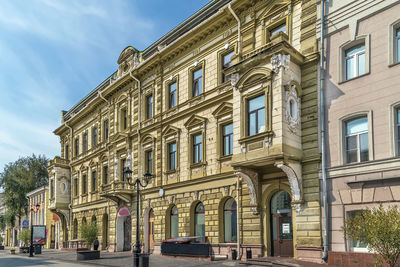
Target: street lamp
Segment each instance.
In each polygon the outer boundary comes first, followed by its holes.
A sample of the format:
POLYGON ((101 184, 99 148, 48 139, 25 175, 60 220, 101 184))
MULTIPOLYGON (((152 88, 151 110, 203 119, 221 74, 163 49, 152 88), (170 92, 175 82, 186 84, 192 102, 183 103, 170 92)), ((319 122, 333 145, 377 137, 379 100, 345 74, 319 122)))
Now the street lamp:
POLYGON ((133 253, 133 262, 135 267, 139 267, 139 257, 141 253, 140 243, 139 238, 139 213, 140 215, 139 206, 139 188, 140 186, 144 188, 148 185, 149 181, 152 177, 152 174, 148 171, 143 175, 143 179, 137 178, 133 181, 132 174, 132 170, 128 168, 130 167, 125 167, 123 172, 124 178, 124 180, 128 182, 128 184, 132 186, 136 186, 136 236, 136 240, 133 253))
POLYGON ((29 257, 33 257, 33 216, 32 216, 34 211, 36 214, 37 209, 41 208, 39 204, 36 204, 36 208, 35 210, 32 206, 30 210, 31 212, 31 238, 29 250, 29 257))

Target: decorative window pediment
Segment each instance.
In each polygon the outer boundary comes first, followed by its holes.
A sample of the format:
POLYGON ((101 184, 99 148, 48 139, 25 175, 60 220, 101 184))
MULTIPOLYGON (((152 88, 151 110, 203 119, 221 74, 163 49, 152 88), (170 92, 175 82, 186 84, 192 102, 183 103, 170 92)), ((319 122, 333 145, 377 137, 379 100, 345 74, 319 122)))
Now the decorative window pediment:
POLYGON ((233 106, 232 103, 224 102, 218 106, 213 113, 212 113, 214 117, 218 118, 222 118, 226 116, 232 115, 233 110, 233 106))
POLYGON ((275 3, 277 2, 272 3, 264 9, 264 11, 260 14, 259 18, 260 20, 264 19, 268 19, 273 20, 277 14, 278 13, 283 11, 284 9, 288 8, 291 3, 291 1, 287 0, 282 0, 284 1, 280 1, 280 3, 275 3), (272 19, 271 17, 272 15, 272 19))
POLYGON ((247 89, 251 89, 256 86, 263 86, 264 83, 271 79, 271 70, 267 68, 263 67, 256 67, 258 68, 253 68, 244 73, 237 82, 236 86, 241 92, 247 89))
POLYGON ((163 133, 162 131, 162 136, 164 136, 166 138, 171 137, 175 137, 175 138, 179 135, 180 131, 180 129, 176 127, 169 125, 164 129, 163 133))
POLYGON ((189 131, 194 130, 196 130, 200 128, 204 128, 207 121, 207 119, 203 117, 196 115, 192 115, 187 121, 184 125, 189 131))
POLYGON ((142 145, 144 149, 146 149, 152 147, 155 143, 155 138, 149 134, 147 135, 145 135, 142 140, 142 145))

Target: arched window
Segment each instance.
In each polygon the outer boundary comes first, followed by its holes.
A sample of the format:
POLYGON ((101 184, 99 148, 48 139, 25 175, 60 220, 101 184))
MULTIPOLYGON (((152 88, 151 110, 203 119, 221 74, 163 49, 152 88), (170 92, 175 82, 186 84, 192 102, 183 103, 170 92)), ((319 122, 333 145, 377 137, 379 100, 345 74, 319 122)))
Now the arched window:
POLYGON ((291 213, 291 198, 289 194, 285 191, 280 191, 276 193, 275 193, 272 198, 271 201, 271 212, 272 214, 276 214, 291 213))
POLYGON ((176 206, 173 206, 170 213, 170 225, 171 229, 170 230, 170 234, 171 238, 174 238, 179 237, 178 222, 178 210, 176 206))
POLYGON ((236 201, 232 198, 230 198, 225 202, 224 207, 224 242, 236 242, 237 240, 237 206, 236 201))
POLYGON ((77 239, 78 237, 78 222, 76 218, 74 219, 73 228, 73 239, 77 239))
POLYGON ((194 219, 194 232, 195 236, 200 236, 204 237, 205 235, 205 210, 204 206, 201 202, 197 204, 195 208, 194 219))

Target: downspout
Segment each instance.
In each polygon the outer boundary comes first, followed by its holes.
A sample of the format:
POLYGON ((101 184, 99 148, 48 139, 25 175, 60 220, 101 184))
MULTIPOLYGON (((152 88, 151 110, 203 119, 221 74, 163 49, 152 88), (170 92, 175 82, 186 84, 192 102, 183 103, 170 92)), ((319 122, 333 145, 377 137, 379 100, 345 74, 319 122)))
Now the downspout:
MULTIPOLYGON (((72 206, 71 204, 73 201, 73 190, 72 186, 73 184, 72 169, 71 162, 69 162, 70 172, 70 194, 71 202, 68 206, 69 210, 69 214, 70 214, 68 223, 69 227, 67 226, 66 225, 67 230, 71 238, 71 234, 72 216, 72 206)), ((73 140, 73 129, 65 121, 64 125, 68 128, 70 129, 71 147, 72 150, 70 151, 73 151, 74 147, 73 140)), ((66 240, 66 237, 67 233, 64 233, 63 239, 66 240)), ((71 154, 71 159, 73 155, 73 153, 72 152, 71 154)), ((69 241, 71 239, 67 237, 69 241)))
MULTIPOLYGON (((133 76, 132 71, 130 71, 129 74, 131 78, 135 80, 138 84, 138 124, 138 131, 137 129, 138 137, 138 159, 141 159, 141 151, 140 146, 141 140, 140 129, 141 113, 142 109, 141 102, 141 94, 140 96, 141 90, 141 84, 140 80, 133 76)), ((138 164, 138 177, 141 177, 142 173, 141 172, 141 164, 138 164)), ((133 161, 132 163, 132 169, 133 167, 133 161)))
POLYGON ((324 89, 324 42, 324 28, 325 20, 324 16, 325 12, 325 0, 321 0, 321 22, 320 45, 321 49, 320 60, 320 118, 321 144, 321 162, 322 184, 322 194, 324 210, 324 247, 322 259, 326 261, 328 257, 328 216, 327 193, 326 174, 326 170, 325 139, 325 122, 324 89))
POLYGON ((241 46, 241 23, 239 18, 234 11, 231 6, 231 3, 229 3, 228 6, 228 8, 231 13, 237 21, 238 23, 238 36, 237 40, 238 46, 238 53, 240 56, 242 51, 241 46))
POLYGON ((240 182, 240 178, 241 177, 237 176, 237 182, 236 186, 237 194, 237 230, 237 250, 238 256, 236 260, 240 260, 242 256, 242 254, 240 251, 240 222, 239 218, 240 210, 239 186, 240 182))

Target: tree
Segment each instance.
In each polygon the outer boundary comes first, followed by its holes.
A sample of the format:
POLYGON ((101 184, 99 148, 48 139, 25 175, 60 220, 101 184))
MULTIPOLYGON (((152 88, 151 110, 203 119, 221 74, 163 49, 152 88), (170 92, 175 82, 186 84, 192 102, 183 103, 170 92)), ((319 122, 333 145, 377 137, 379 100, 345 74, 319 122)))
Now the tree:
POLYGON ((14 162, 10 163, 5 166, 3 171, 0 175, 0 185, 4 190, 4 203, 8 210, 12 215, 20 217, 27 213, 28 205, 25 194, 37 188, 48 184, 47 164, 48 160, 44 155, 37 156, 33 154, 32 156, 23 157, 14 162))
POLYGON ((343 229, 347 236, 355 240, 359 240, 368 245, 369 250, 377 254, 377 262, 383 263, 381 262, 384 261, 392 267, 394 267, 400 256, 400 212, 397 206, 393 206, 386 209, 381 205, 377 208, 363 210, 355 215, 354 217, 346 219, 343 229))
POLYGON ((90 247, 96 239, 97 237, 98 231, 97 227, 94 222, 90 222, 92 223, 83 223, 81 227, 80 228, 81 237, 86 243, 89 248, 91 248, 90 247))
POLYGON ((23 230, 19 232, 17 238, 18 236, 18 240, 23 242, 25 246, 28 246, 30 242, 31 236, 31 231, 27 229, 26 229, 24 230, 23 230))

